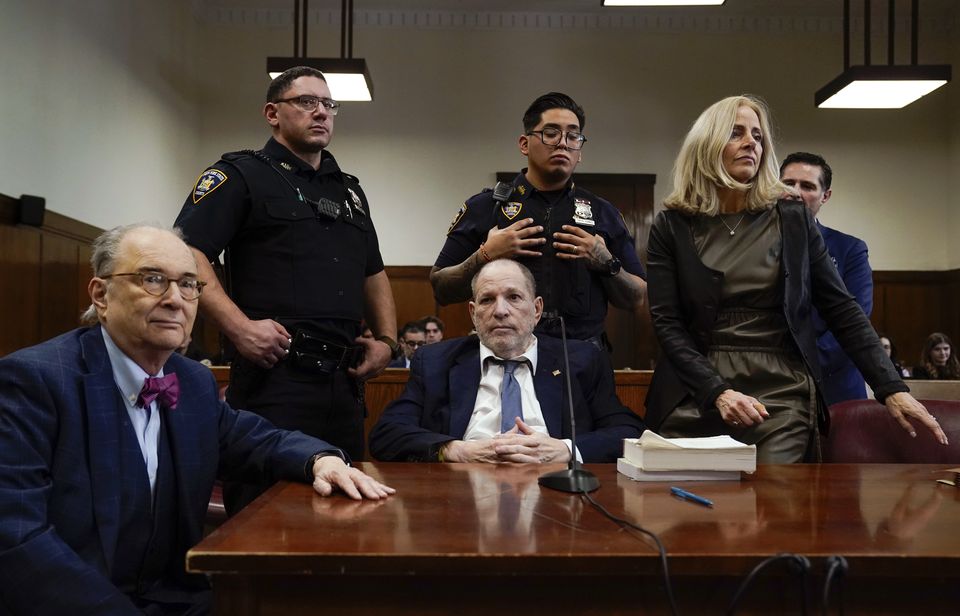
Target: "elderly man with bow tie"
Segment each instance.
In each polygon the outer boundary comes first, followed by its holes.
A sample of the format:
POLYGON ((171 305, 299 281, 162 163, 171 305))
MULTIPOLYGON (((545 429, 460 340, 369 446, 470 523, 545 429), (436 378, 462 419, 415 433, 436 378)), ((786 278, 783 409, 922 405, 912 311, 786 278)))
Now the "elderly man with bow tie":
POLYGON ((84 317, 93 324, 0 359, 0 572, 0 614, 201 614, 210 610, 210 593, 205 578, 186 574, 184 553, 200 539, 207 505, 215 478, 266 480, 286 479, 310 482, 322 497, 338 491, 353 499, 385 499, 393 490, 350 466, 343 452, 325 442, 299 433, 278 430, 257 415, 232 409, 218 399, 216 384, 208 368, 174 353, 191 331, 203 286, 191 251, 173 230, 145 225, 133 225, 109 230, 95 241, 92 257, 94 276, 87 287, 92 303, 84 317))

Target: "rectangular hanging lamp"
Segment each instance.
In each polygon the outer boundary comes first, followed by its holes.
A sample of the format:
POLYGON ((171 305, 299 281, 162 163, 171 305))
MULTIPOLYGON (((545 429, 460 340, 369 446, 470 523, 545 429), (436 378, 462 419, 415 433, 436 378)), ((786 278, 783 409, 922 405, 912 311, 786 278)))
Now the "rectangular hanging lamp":
POLYGON ((894 60, 895 42, 894 38, 896 21, 895 0, 888 0, 888 24, 887 49, 888 61, 886 65, 871 65, 871 0, 863 0, 864 12, 864 38, 863 65, 850 66, 850 4, 849 0, 843 0, 843 35, 844 71, 815 93, 815 103, 818 108, 898 109, 906 106, 949 82, 952 76, 951 65, 918 65, 918 0, 912 0, 911 19, 911 63, 907 65, 895 65, 894 60))
POLYGON ((297 66, 307 66, 319 70, 324 74, 333 99, 340 101, 373 101, 373 86, 368 67, 365 60, 361 58, 318 58, 296 57, 267 57, 267 71, 272 80, 284 71, 297 66))
POLYGON ((602 0, 602 6, 613 7, 643 7, 666 6, 717 6, 725 4, 725 0, 602 0))
POLYGON ((365 59, 352 57, 353 41, 353 0, 341 0, 341 58, 307 58, 307 30, 308 0, 295 0, 294 13, 294 57, 267 57, 267 72, 272 80, 288 69, 300 66, 307 66, 321 71, 326 79, 332 98, 338 101, 373 101, 373 84, 365 59), (299 37, 302 26, 302 42, 299 37))
POLYGON ((944 85, 951 79, 951 65, 906 65, 894 66, 875 65, 871 66, 851 66, 839 76, 817 91, 815 95, 816 106, 822 108, 841 108, 900 109, 944 85))

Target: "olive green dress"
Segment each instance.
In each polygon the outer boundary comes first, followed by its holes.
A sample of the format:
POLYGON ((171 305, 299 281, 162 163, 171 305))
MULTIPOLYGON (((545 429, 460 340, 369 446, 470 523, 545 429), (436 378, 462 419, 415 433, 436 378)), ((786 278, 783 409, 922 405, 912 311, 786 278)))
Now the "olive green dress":
POLYGON ((792 340, 783 312, 783 288, 781 276, 781 242, 778 211, 774 208, 758 214, 722 214, 714 217, 698 216, 693 221, 694 242, 704 266, 724 273, 720 305, 706 356, 721 376, 731 383, 734 390, 757 398, 771 415, 759 425, 735 428, 724 423, 716 407, 701 411, 689 396, 663 421, 659 433, 667 437, 684 437, 729 434, 737 440, 758 446, 758 463, 790 463, 819 458, 819 446, 816 428, 816 393, 813 381, 792 340))

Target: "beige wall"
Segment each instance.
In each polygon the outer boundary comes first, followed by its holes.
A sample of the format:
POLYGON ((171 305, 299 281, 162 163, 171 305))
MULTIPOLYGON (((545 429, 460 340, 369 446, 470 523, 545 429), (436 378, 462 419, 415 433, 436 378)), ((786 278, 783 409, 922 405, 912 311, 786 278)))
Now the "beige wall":
MULTIPOLYGON (((370 197, 386 263, 396 265, 432 264, 446 228, 463 199, 493 182, 493 171, 518 169, 524 163, 515 146, 523 110, 534 97, 552 88, 568 92, 586 107, 588 143, 580 171, 656 173, 658 201, 669 191, 671 163, 687 127, 706 105, 729 93, 750 92, 764 96, 774 108, 778 156, 798 148, 822 152, 835 168, 834 199, 823 211, 822 222, 866 239, 876 269, 946 269, 960 267, 960 249, 952 240, 960 230, 960 191, 954 190, 960 164, 960 80, 901 111, 826 111, 813 108, 813 93, 841 71, 839 24, 816 20, 782 23, 769 19, 672 23, 663 27, 606 25, 586 27, 576 20, 560 27, 536 19, 492 28, 405 27, 370 24, 371 14, 359 15, 354 52, 368 60, 375 84, 376 102, 345 104, 331 149, 346 170, 359 176, 370 197)), ((40 104, 24 106, 11 99, 4 77, 3 116, 23 119, 0 125, 3 144, 15 143, 21 162, 0 166, 0 193, 45 193, 50 207, 100 226, 150 217, 172 220, 196 175, 223 151, 260 146, 269 135, 259 114, 266 83, 265 56, 289 54, 292 35, 281 10, 250 20, 177 10, 188 3, 125 2, 101 0, 96 18, 71 9, 56 20, 58 54, 17 26, 2 26, 1 50, 10 36, 40 57, 49 79, 27 68, 0 68, 40 104), (62 81, 68 95, 58 97, 62 81)), ((960 63, 956 16, 921 38, 921 61, 960 63)), ((322 12, 310 30, 312 56, 335 55, 340 48, 337 18, 322 12)), ((17 6, 13 20, 36 30, 43 10, 17 6)))
POLYGON ((197 113, 187 65, 194 23, 185 3, 144 0, 85 0, 81 2, 50 0, 0 0, 0 157, 0 192, 16 197, 23 193, 46 196, 48 208, 100 227, 141 220, 170 220, 170 204, 184 195, 183 178, 195 169, 197 113))

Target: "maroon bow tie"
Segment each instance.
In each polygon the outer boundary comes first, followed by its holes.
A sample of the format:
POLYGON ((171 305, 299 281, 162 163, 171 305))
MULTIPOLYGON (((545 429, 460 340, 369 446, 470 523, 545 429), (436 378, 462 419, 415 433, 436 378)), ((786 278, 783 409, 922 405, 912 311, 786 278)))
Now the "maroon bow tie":
POLYGON ((179 383, 176 373, 171 373, 162 377, 149 377, 145 378, 143 387, 137 399, 137 405, 143 408, 147 408, 156 399, 160 408, 172 410, 176 409, 179 393, 179 383))

